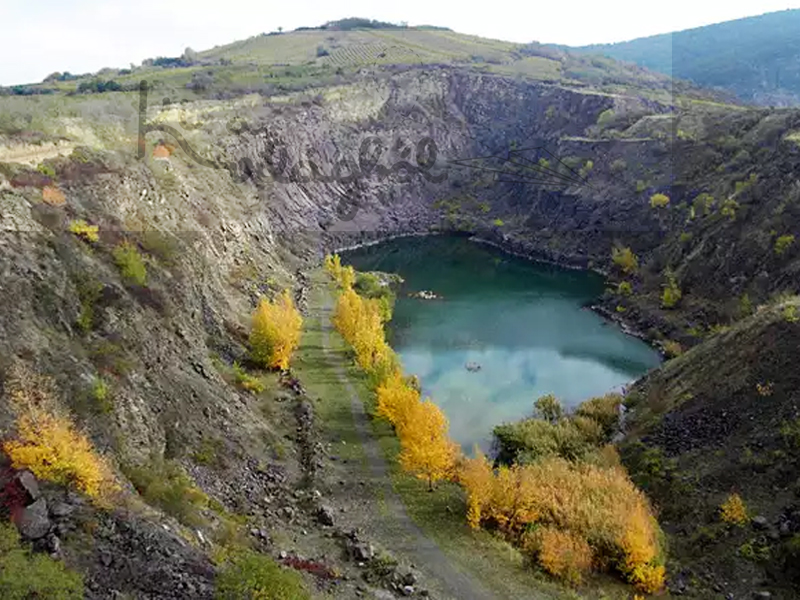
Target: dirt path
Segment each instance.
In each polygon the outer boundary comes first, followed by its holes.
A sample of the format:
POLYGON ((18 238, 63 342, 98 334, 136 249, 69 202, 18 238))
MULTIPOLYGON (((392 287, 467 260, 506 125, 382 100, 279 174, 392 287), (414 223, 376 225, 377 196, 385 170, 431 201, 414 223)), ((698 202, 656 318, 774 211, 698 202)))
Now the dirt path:
POLYGON ((323 351, 329 363, 349 396, 353 420, 366 456, 369 478, 378 488, 378 495, 385 504, 385 515, 381 517, 381 527, 396 534, 391 537, 391 549, 415 558, 416 563, 423 566, 427 572, 441 583, 441 588, 449 595, 459 600, 480 600, 496 598, 481 583, 455 566, 451 562, 434 541, 427 537, 408 515, 402 501, 392 486, 390 471, 379 445, 372 434, 370 422, 362 401, 349 379, 341 362, 334 359, 330 339, 332 333, 331 316, 333 302, 330 293, 326 292, 320 318, 323 335, 323 351))

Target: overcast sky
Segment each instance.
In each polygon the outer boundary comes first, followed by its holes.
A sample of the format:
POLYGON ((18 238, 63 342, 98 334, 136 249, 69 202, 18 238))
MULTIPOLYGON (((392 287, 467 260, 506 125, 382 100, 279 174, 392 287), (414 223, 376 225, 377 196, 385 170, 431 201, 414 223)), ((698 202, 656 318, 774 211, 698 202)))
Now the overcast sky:
POLYGON ((186 47, 202 50, 277 29, 319 25, 325 21, 354 16, 397 22, 446 26, 460 32, 519 42, 539 41, 576 45, 620 41, 789 8, 800 8, 800 0, 669 0, 662 2, 635 0, 557 0, 552 2, 509 0, 475 1, 409 0, 377 3, 373 0, 290 0, 277 3, 261 0, 7 0, 0 0, 0 85, 37 82, 54 71, 93 72, 105 67, 124 67, 150 57, 180 55, 186 47))

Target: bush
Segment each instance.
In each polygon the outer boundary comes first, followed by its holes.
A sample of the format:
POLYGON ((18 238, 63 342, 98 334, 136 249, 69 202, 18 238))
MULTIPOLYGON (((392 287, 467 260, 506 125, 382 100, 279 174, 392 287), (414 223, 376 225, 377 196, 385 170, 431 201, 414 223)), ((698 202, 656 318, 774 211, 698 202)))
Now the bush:
POLYGON ((676 341, 672 340, 667 340, 663 345, 663 350, 667 357, 673 358, 679 356, 683 353, 683 349, 680 343, 676 341))
POLYGON ((746 506, 741 497, 737 493, 730 494, 720 507, 720 517, 723 522, 736 525, 744 525, 749 522, 749 518, 746 506))
POLYGON ((262 600, 307 600, 311 598, 303 583, 301 576, 297 573, 281 567, 271 558, 249 550, 241 550, 234 553, 222 567, 216 581, 215 600, 241 600, 245 599, 262 600))
POLYGON ((514 542, 535 551, 539 549, 534 531, 539 527, 548 527, 570 535, 568 542, 556 534, 548 534, 553 538, 550 555, 546 558, 554 571, 569 572, 569 566, 578 567, 586 564, 586 547, 578 540, 585 540, 601 565, 619 571, 629 581, 643 591, 654 592, 663 587, 664 577, 662 537, 648 501, 620 468, 604 468, 589 464, 575 465, 560 458, 551 457, 529 465, 500 466, 494 473, 484 456, 473 459, 465 459, 462 471, 472 517, 479 522, 498 529, 514 542))
POLYGON ((101 377, 96 377, 92 383, 91 396, 98 410, 103 413, 110 413, 113 409, 113 404, 110 397, 110 389, 108 383, 101 377))
POLYGON ((730 198, 725 200, 722 204, 720 208, 720 214, 727 217, 732 221, 735 220, 737 212, 740 206, 736 200, 730 198))
POLYGON ((651 196, 650 201, 651 207, 656 208, 663 208, 668 206, 670 202, 670 198, 664 194, 658 193, 651 196))
POLYGON ((619 423, 620 413, 620 409, 623 399, 620 394, 610 393, 603 396, 593 398, 584 402, 578 406, 575 413, 576 415, 586 417, 598 423, 602 428, 603 432, 606 437, 610 437, 615 431, 619 423))
POLYGON ((538 560, 545 570, 556 577, 574 585, 579 585, 584 575, 591 569, 593 553, 585 538, 576 533, 561 531, 552 527, 542 527, 536 532, 534 545, 538 556, 538 560))
POLYGON ((626 274, 634 274, 638 269, 638 258, 629 247, 614 247, 612 250, 612 262, 616 265, 626 274))
POLYGON ((56 178, 56 173, 52 166, 42 163, 37 166, 36 170, 46 176, 52 179, 56 178))
POLYGON ((777 255, 782 255, 788 248, 792 246, 795 240, 794 235, 787 234, 779 237, 775 240, 774 250, 777 255))
POLYGON ((166 513, 174 517, 186 526, 195 527, 202 525, 204 521, 200 512, 208 503, 208 497, 198 488, 177 462, 163 459, 154 456, 148 463, 140 465, 124 465, 123 470, 125 474, 139 493, 147 503, 159 507, 166 513))
POLYGON ((563 408, 559 400, 552 394, 548 394, 537 399, 534 404, 534 413, 537 417, 549 422, 554 423, 558 422, 563 416, 563 408))
POLYGON ((599 127, 604 128, 611 124, 614 121, 615 113, 612 109, 608 109, 601 112, 598 117, 596 123, 599 127))
POLYGON ((671 272, 667 272, 666 276, 667 278, 667 282, 664 286, 661 299, 662 307, 669 309, 675 307, 682 298, 682 293, 673 274, 671 272))
POLYGON ((122 276, 125 280, 141 286, 145 286, 147 282, 147 276, 146 267, 142 256, 136 247, 128 242, 123 242, 112 251, 112 255, 117 266, 122 276))
POLYGON ((241 387, 246 390, 253 393, 258 394, 264 391, 265 385, 261 379, 251 375, 242 368, 238 362, 234 362, 233 367, 234 375, 236 383, 241 387))
POLYGON ((96 243, 99 239, 99 228, 95 225, 89 225, 85 220, 73 220, 70 224, 69 231, 87 242, 96 243))
POLYGON ((628 296, 632 295, 633 291, 632 284, 627 281, 623 281, 618 284, 617 290, 620 295, 624 296, 628 296))
POLYGON ((95 313, 95 306, 99 299, 102 293, 103 287, 102 283, 96 280, 91 275, 79 274, 75 280, 76 289, 80 304, 80 312, 76 323, 83 333, 87 333, 93 328, 95 313))
POLYGON ((711 211, 715 202, 714 198, 711 194, 705 193, 701 193, 693 199, 692 207, 697 215, 701 214, 706 217, 711 211))
POLYGON ((18 533, 15 527, 8 523, 1 523, 0 528, 0 596, 5 600, 29 600, 38 598, 50 600, 81 600, 84 596, 83 579, 80 574, 69 571, 62 562, 40 553, 33 554, 21 547, 18 533))
POLYGON ((497 462, 508 465, 516 463, 527 464, 549 457, 557 456, 572 461, 579 461, 585 458, 602 439, 602 427, 597 423, 588 419, 577 420, 567 419, 554 423, 539 419, 533 418, 509 424, 497 425, 493 431, 498 451, 497 462))
POLYGON ((271 368, 288 369, 291 357, 299 342, 302 328, 302 317, 296 308, 288 290, 287 289, 272 302, 262 297, 252 317, 252 327, 250 337, 251 355, 254 361, 266 367, 271 368))
POLYGON ((498 218, 497 218, 493 220, 493 225, 497 227, 502 227, 504 226, 504 222, 502 219, 498 218))
POLYGON ((118 487, 109 465, 95 450, 87 436, 77 430, 68 417, 61 415, 57 409, 52 382, 20 367, 12 375, 7 385, 10 403, 17 416, 16 421, 17 437, 3 443, 3 448, 15 469, 28 469, 39 478, 65 485, 73 485, 99 503, 104 503, 118 487))

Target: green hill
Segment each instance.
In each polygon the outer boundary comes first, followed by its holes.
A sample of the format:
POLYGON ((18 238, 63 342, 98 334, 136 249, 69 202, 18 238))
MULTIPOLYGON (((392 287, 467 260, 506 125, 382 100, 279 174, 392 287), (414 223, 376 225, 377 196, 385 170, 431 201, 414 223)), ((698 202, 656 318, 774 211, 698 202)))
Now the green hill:
POLYGON ((743 100, 765 105, 797 105, 800 98, 800 10, 796 9, 765 14, 677 32, 636 39, 627 42, 586 46, 575 49, 582 52, 598 53, 623 61, 634 63, 655 71, 692 81, 703 87, 717 87, 732 91, 743 100))
POLYGON ((109 69, 93 74, 53 73, 41 83, 0 88, 0 95, 33 95, 67 93, 94 93, 112 91, 135 91, 143 78, 173 100, 228 97, 239 94, 258 93, 268 96, 344 83, 368 72, 373 74, 427 66, 461 67, 492 74, 519 77, 527 80, 559 84, 617 94, 632 93, 668 102, 674 92, 705 97, 709 95, 684 84, 674 84, 668 76, 604 57, 588 56, 535 43, 521 44, 456 33, 445 28, 390 26, 356 19, 349 19, 315 28, 303 28, 290 32, 270 32, 201 52, 188 49, 181 57, 154 57, 133 68, 109 69))

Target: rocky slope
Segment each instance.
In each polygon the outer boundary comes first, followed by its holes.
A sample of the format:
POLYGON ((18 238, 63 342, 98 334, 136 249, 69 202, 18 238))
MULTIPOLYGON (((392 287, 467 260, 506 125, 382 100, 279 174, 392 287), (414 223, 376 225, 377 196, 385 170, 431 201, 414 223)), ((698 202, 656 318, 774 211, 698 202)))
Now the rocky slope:
POLYGON ((798 509, 798 416, 797 350, 800 339, 797 298, 768 305, 726 332, 717 335, 639 381, 627 397, 629 430, 623 453, 633 477, 657 502, 662 525, 670 537, 670 550, 673 557, 671 590, 693 597, 710 597, 716 593, 734 597, 796 597, 798 578, 796 566, 800 523, 798 509), (726 524, 720 517, 720 507, 731 493, 740 494, 750 515, 741 526, 726 524))

